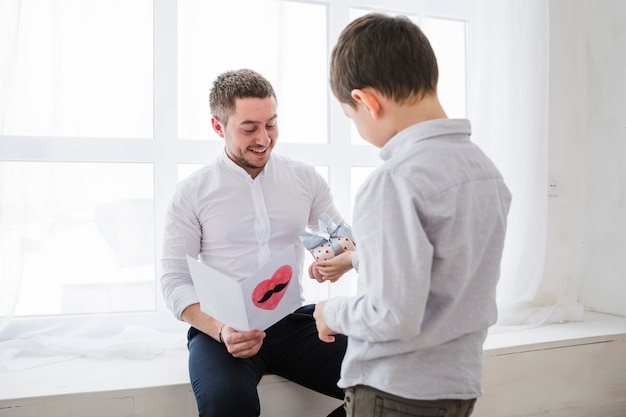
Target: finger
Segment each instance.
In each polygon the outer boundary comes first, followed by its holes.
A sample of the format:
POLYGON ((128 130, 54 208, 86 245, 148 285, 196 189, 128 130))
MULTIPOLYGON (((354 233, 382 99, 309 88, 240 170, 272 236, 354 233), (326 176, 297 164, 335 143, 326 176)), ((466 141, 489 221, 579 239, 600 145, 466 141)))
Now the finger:
POLYGON ((329 269, 320 270, 320 274, 324 277, 333 276, 333 275, 337 275, 337 271, 336 270, 332 268, 327 268, 329 269))
POLYGON ((332 335, 319 332, 318 335, 319 339, 324 342, 329 343, 331 343, 335 341, 335 337, 332 335))
POLYGON ((249 331, 247 332, 228 332, 228 334, 224 336, 224 341, 227 346, 236 349, 241 349, 246 347, 257 343, 265 338, 265 332, 259 331, 249 331))
POLYGON ((233 357, 238 358, 247 358, 256 355, 259 351, 262 345, 262 343, 261 343, 254 345, 249 348, 235 351, 231 352, 229 351, 233 357))
POLYGON ((235 357, 241 358, 242 357, 248 357, 252 356, 257 353, 260 349, 262 345, 263 339, 254 339, 252 340, 248 340, 239 343, 227 345, 227 349, 229 353, 235 357))
POLYGON ((341 275, 333 274, 331 275, 325 275, 318 279, 318 282, 322 283, 327 281, 334 282, 341 277, 341 275))

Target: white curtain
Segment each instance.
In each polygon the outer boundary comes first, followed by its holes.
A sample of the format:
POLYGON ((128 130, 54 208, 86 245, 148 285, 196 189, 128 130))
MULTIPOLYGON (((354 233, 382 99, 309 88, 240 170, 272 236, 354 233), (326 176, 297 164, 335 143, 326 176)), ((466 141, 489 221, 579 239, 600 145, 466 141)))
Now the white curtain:
POLYGON ((499 321, 492 331, 526 328, 548 323, 582 319, 582 306, 576 303, 539 304, 535 301, 543 298, 538 292, 544 275, 546 246, 547 208, 549 93, 549 2, 542 0, 513 0, 509 1, 477 0, 474 5, 470 28, 471 47, 470 56, 471 103, 470 107, 475 139, 498 164, 512 192, 513 197, 498 293, 499 321))
MULTIPOLYGON (((0 3, 0 25, 2 29, 0 35, 0 136, 4 131, 4 122, 5 116, 10 110, 10 92, 15 81, 15 67, 14 62, 17 44, 17 33, 19 21, 19 2, 8 1, 0 3)), ((7 230, 0 228, 0 331, 10 320, 13 314, 18 296, 21 279, 21 265, 22 249, 21 240, 18 232, 7 230)), ((0 205, 0 226, 2 219, 11 215, 5 206, 0 205)), ((4 157, 0 153, 0 175, 2 175, 2 161, 4 157)), ((0 194, 0 204, 2 199, 0 194)))

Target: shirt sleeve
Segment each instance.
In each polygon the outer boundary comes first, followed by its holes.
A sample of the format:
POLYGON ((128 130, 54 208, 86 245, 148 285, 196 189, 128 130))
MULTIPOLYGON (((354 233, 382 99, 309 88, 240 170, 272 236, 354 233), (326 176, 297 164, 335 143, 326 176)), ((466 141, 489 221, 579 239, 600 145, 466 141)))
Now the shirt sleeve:
POLYGON ((358 251, 355 250, 353 254, 352 255, 352 265, 353 269, 357 272, 359 272, 359 256, 358 251))
POLYGON ((187 254, 199 254, 201 234, 196 214, 195 216, 193 193, 187 188, 179 186, 172 199, 166 214, 163 248, 161 261, 162 265, 161 287, 165 302, 176 318, 182 321, 182 312, 189 306, 198 302, 198 300, 188 267, 186 259, 187 254))
POLYGON ((406 340, 416 337, 420 332, 430 286, 430 273, 432 265, 433 248, 427 237, 416 208, 420 206, 419 196, 404 179, 388 171, 382 171, 369 178, 356 199, 354 228, 355 238, 358 243, 359 291, 356 297, 341 297, 329 299, 323 314, 330 328, 346 335, 372 342, 395 340, 406 340))

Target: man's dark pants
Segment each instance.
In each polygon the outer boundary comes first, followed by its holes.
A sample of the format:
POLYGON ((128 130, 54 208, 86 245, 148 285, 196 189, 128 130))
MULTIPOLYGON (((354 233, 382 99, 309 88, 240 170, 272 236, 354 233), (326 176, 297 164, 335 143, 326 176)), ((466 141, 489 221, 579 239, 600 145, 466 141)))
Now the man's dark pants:
MULTIPOLYGON (((297 310, 266 330, 266 336, 261 349, 254 357, 243 359, 235 358, 228 353, 224 345, 194 328, 189 329, 188 339, 190 379, 201 417, 215 416, 226 417, 255 417, 261 414, 257 386, 263 374, 275 374, 326 395, 344 400, 344 391, 337 387, 341 365, 347 344, 347 337, 337 334, 335 343, 326 343, 319 340, 315 322, 312 316, 314 305, 307 305, 297 310)), ((342 405, 328 416, 337 417, 346 416, 342 405)))

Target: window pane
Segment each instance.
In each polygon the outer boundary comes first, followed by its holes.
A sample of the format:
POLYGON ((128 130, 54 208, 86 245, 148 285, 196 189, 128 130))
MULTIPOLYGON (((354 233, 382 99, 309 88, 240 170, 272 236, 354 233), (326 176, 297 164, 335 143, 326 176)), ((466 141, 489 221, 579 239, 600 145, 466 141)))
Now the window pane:
POLYGON ((424 18, 421 22, 421 27, 429 39, 437 57, 439 72, 438 94, 442 105, 449 118, 467 118, 466 104, 467 100, 466 43, 466 22, 439 18, 424 18))
POLYGON ((327 143, 328 120, 327 52, 326 5, 270 0, 243 0, 218 2, 201 0, 180 0, 178 4, 178 115, 179 137, 183 139, 218 139, 211 129, 208 96, 211 84, 217 75, 228 70, 242 68, 252 68, 268 78, 275 88, 278 98, 280 141, 303 143, 327 143), (236 16, 236 20, 215 18, 215 16, 236 16))
POLYGON ((354 204, 357 193, 360 188, 369 174, 374 171, 377 167, 351 167, 351 202, 352 212, 354 209, 354 204))
POLYGON ((12 248, 11 256, 0 260, 1 284, 15 291, 19 287, 19 296, 14 314, 19 315, 36 315, 155 310, 155 250, 153 194, 153 164, 85 163, 62 163, 6 162, 0 165, 0 248, 12 248))
MULTIPOLYGON (((302 279, 303 296, 306 301, 312 303, 329 297, 329 289, 330 283, 320 283, 315 280, 309 278, 308 269, 310 264, 314 262, 313 256, 307 251, 305 255, 304 264, 304 269, 302 279)), ((328 182, 329 166, 314 166, 317 172, 328 182)))
POLYGON ((19 3, 19 8, 0 8, 0 26, 7 37, 0 44, 0 134, 48 136, 149 138, 152 134, 152 3, 148 0, 99 0, 81 1, 34 0, 19 3))

